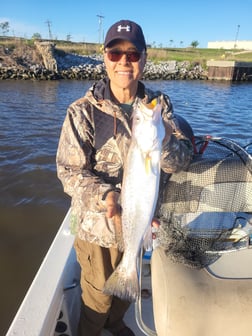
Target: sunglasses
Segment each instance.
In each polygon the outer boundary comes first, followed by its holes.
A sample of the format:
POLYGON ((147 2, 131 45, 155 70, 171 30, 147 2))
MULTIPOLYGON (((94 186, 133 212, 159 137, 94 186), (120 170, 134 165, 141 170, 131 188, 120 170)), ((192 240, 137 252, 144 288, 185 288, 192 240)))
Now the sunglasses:
POLYGON ((139 61, 141 57, 141 53, 137 51, 130 51, 112 50, 107 50, 106 52, 108 56, 108 59, 113 62, 117 62, 121 59, 123 55, 126 55, 126 58, 128 62, 137 62, 139 61))

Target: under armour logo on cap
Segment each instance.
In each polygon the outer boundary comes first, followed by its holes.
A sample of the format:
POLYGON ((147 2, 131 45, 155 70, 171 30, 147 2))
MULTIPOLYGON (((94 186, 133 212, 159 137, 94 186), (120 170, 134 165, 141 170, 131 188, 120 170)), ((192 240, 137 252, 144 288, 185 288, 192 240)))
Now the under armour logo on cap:
POLYGON ((124 29, 126 32, 130 32, 131 31, 130 27, 131 28, 129 25, 125 26, 120 25, 117 27, 117 31, 120 32, 124 29))
POLYGON ((112 45, 112 42, 114 42, 117 40, 126 40, 130 42, 136 47, 139 52, 141 52, 146 49, 146 44, 142 29, 139 25, 132 21, 128 20, 119 20, 121 21, 117 22, 110 27, 106 35, 104 43, 104 48, 105 48, 112 45))

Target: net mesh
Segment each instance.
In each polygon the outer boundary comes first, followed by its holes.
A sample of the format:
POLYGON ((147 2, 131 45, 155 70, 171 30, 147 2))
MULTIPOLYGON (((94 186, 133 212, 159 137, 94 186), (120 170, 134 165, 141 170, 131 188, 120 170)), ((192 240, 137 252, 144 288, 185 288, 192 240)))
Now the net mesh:
POLYGON ((250 154, 236 143, 228 139, 198 137, 196 143, 196 154, 187 171, 172 174, 168 180, 164 175, 161 183, 162 195, 158 209, 158 214, 161 224, 157 237, 159 245, 165 249, 167 255, 176 262, 182 262, 192 267, 204 267, 215 261, 223 253, 247 247, 252 229, 252 158, 250 154))

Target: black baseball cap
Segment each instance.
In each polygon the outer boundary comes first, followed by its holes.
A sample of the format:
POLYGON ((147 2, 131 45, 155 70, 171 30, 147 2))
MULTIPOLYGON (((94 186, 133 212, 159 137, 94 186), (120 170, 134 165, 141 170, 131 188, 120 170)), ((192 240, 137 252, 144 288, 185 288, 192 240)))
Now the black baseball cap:
POLYGON ((136 47, 139 52, 141 52, 146 49, 146 44, 142 29, 139 25, 132 21, 128 20, 120 20, 111 26, 108 31, 105 38, 104 44, 104 48, 108 47, 109 44, 114 41, 117 40, 121 39, 122 40, 126 40, 132 43, 136 47))

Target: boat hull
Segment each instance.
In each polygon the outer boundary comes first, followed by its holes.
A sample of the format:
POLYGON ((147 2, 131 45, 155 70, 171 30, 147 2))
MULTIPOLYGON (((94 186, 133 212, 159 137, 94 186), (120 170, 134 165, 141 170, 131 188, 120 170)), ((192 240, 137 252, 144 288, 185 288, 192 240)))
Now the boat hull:
POLYGON ((76 260, 75 252, 73 246, 74 237, 69 230, 70 210, 64 220, 48 252, 35 277, 15 317, 6 335, 7 336, 16 336, 20 335, 33 336, 47 336, 56 335, 55 330, 61 326, 69 336, 76 334, 76 327, 80 309, 80 288, 79 284, 80 272, 79 266, 76 260), (74 315, 75 321, 71 320, 74 315))

